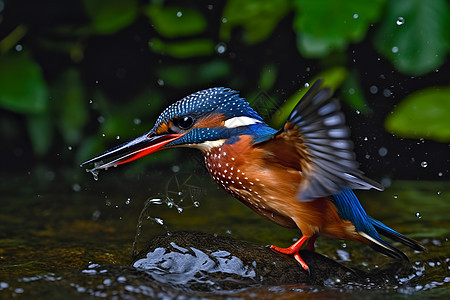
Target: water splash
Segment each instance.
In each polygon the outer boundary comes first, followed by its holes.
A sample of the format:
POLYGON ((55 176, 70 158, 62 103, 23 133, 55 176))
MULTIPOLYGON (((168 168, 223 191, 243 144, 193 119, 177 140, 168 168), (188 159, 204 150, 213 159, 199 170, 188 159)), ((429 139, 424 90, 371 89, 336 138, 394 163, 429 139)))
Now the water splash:
POLYGON ((96 165, 95 164, 94 168, 90 169, 86 169, 86 173, 87 172, 92 174, 95 181, 98 181, 98 175, 100 170, 98 169, 96 165))
POLYGON ((136 234, 133 244, 132 256, 134 257, 138 254, 137 247, 138 241, 142 232, 143 221, 149 221, 163 227, 167 234, 171 234, 163 218, 154 215, 154 205, 161 206, 165 206, 169 209, 175 209, 178 213, 182 213, 186 209, 194 207, 196 208, 200 206, 200 201, 203 196, 206 195, 206 190, 201 185, 199 179, 192 174, 180 174, 178 173, 170 178, 166 186, 166 190, 164 194, 160 194, 155 197, 151 197, 146 200, 143 208, 138 219, 136 234))

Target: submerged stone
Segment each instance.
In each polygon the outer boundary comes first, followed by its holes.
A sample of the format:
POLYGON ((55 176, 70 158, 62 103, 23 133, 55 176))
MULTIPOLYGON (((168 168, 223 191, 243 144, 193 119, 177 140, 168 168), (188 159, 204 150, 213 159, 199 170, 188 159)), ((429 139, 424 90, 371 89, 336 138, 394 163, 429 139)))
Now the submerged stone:
POLYGON ((315 252, 305 250, 300 252, 301 256, 310 267, 310 274, 304 270, 300 266, 292 257, 279 254, 266 247, 227 237, 219 236, 196 232, 174 232, 169 235, 164 235, 154 238, 145 249, 138 254, 132 265, 138 270, 145 271, 151 278, 162 283, 169 283, 173 286, 198 290, 228 290, 246 288, 251 286, 296 284, 301 283, 313 286, 323 286, 328 282, 336 280, 342 282, 361 282, 361 272, 350 269, 338 263, 315 252))

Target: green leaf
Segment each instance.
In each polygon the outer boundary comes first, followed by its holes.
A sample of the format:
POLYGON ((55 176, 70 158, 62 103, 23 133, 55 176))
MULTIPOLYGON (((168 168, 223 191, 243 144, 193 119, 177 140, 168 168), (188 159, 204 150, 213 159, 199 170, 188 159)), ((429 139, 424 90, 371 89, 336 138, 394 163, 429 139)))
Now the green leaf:
POLYGON ((230 67, 225 61, 216 60, 199 65, 198 64, 192 65, 177 65, 169 67, 166 66, 158 71, 158 76, 166 85, 178 88, 186 87, 201 86, 209 83, 213 81, 225 78, 230 74, 230 67))
MULTIPOLYGON (((278 128, 282 126, 288 117, 291 112, 309 88, 305 87, 301 87, 298 91, 289 97, 286 101, 273 116, 271 123, 272 127, 278 128)), ((319 74, 309 81, 308 87, 315 82, 318 78, 323 78, 322 87, 328 87, 334 90, 340 86, 348 76, 348 72, 345 68, 341 67, 335 67, 324 71, 319 74)))
POLYGON ((362 1, 358 0, 294 0, 296 12, 294 22, 294 28, 297 32, 297 44, 301 54, 307 57, 314 58, 323 57, 334 51, 344 51, 350 42, 359 42, 364 38, 369 28, 370 24, 378 19, 384 6, 385 0, 362 1))
POLYGON ((352 73, 344 82, 342 88, 343 100, 345 100, 348 105, 353 108, 365 114, 370 112, 370 108, 366 104, 365 98, 361 89, 360 83, 357 75, 352 73))
POLYGON ((165 7, 158 5, 148 5, 144 12, 151 20, 153 26, 158 33, 168 38, 173 38, 186 36, 190 36, 204 32, 207 26, 207 22, 201 13, 191 9, 171 7, 165 7))
POLYGON ((52 143, 53 133, 52 119, 49 113, 37 115, 29 115, 27 118, 27 122, 28 130, 33 148, 34 153, 39 156, 42 156, 48 152, 52 143))
POLYGON ((415 75, 421 75, 436 69, 446 61, 446 57, 450 48, 448 42, 450 33, 449 29, 450 25, 450 10, 448 1, 444 0, 431 0, 427 1, 419 0, 390 0, 388 7, 387 12, 375 37, 375 45, 379 52, 380 52, 393 63, 396 69, 406 74, 415 75))
POLYGON ((260 77, 259 85, 262 90, 266 91, 270 90, 273 86, 277 78, 277 71, 276 67, 272 64, 270 64, 263 67, 260 77))
POLYGON ((117 0, 83 0, 84 7, 89 17, 91 18, 93 27, 98 33, 105 34, 112 34, 124 28, 134 22, 138 14, 138 0, 131 0, 127 1, 117 0))
POLYGON ((187 58, 200 56, 211 55, 214 51, 214 44, 210 40, 204 39, 197 39, 178 42, 164 42, 157 38, 154 38, 149 41, 149 45, 152 50, 159 53, 166 54, 170 55, 177 58, 187 58))
POLYGON ((54 113, 57 117, 57 121, 58 127, 64 139, 64 141, 70 145, 78 144, 82 137, 82 129, 87 122, 88 114, 87 108, 89 100, 85 96, 83 85, 81 81, 80 74, 74 69, 70 69, 59 76, 52 86, 51 95, 52 93, 52 106, 55 110, 54 113))
POLYGON ((290 1, 286 0, 276 0, 272 1, 258 0, 229 0, 226 4, 223 15, 222 24, 220 30, 220 36, 222 40, 229 41, 231 36, 232 29, 237 26, 241 26, 245 29, 243 38, 247 43, 252 44, 262 41, 270 35, 283 17, 290 11, 291 7, 290 1))
POLYGON ((48 106, 48 95, 47 86, 40 67, 31 57, 28 52, 10 52, 0 57, 0 106, 6 109, 25 114, 40 114, 45 112, 48 106))
POLYGON ((435 140, 441 142, 450 142, 450 86, 445 87, 431 88, 421 90, 410 95, 401 102, 394 110, 392 114, 387 117, 385 124, 387 130, 399 136, 410 138, 425 138, 435 140))

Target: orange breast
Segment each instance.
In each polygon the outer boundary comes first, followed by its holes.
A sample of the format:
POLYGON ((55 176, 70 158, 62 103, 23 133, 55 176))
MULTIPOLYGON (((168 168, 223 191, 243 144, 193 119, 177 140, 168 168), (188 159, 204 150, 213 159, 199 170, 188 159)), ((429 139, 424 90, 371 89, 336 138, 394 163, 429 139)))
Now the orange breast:
MULTIPOLYGON (((301 158, 285 157, 284 161, 289 162, 288 166, 284 163, 278 163, 274 153, 270 148, 279 149, 273 146, 268 147, 254 147, 251 143, 253 139, 249 136, 241 136, 240 140, 233 144, 224 144, 220 147, 216 147, 204 153, 206 166, 213 179, 226 191, 262 216, 284 227, 301 229, 304 235, 311 236, 315 233, 336 236, 335 227, 339 226, 338 231, 352 231, 353 226, 350 222, 341 220, 334 205, 326 197, 307 202, 298 201, 296 197, 303 178, 301 171, 301 158), (293 167, 295 159, 299 162, 293 167), (327 234, 327 231, 333 231, 333 234, 327 234), (344 228, 351 226, 350 230, 344 228)), ((285 151, 286 155, 292 155, 293 151, 285 151)))

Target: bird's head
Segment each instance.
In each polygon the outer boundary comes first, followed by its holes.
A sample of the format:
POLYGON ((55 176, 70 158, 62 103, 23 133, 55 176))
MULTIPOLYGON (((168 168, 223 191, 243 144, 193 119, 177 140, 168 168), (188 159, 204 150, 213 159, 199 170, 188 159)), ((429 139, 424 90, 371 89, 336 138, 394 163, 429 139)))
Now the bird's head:
POLYGON ((253 136, 255 140, 259 137, 274 132, 250 106, 237 92, 227 88, 210 88, 192 94, 172 104, 161 113, 152 129, 145 134, 135 139, 111 149, 96 157, 84 162, 81 166, 91 163, 96 163, 95 170, 104 169, 129 162, 163 149, 178 147, 188 147, 200 149, 205 152, 228 141, 232 142, 230 138, 245 134, 253 136), (106 163, 102 162, 109 159, 114 159, 106 163))

